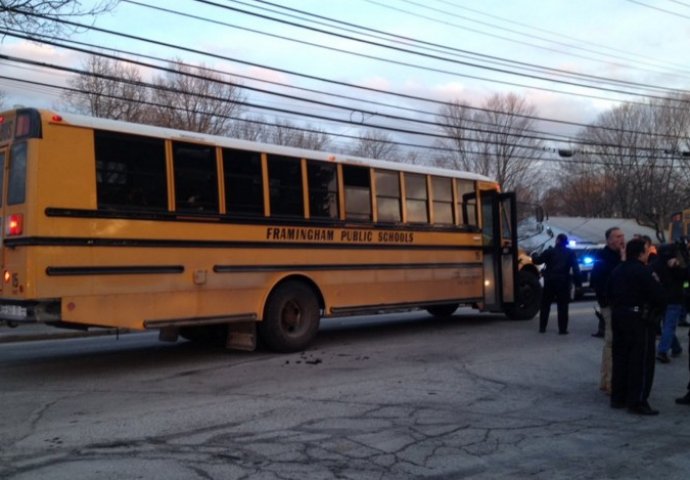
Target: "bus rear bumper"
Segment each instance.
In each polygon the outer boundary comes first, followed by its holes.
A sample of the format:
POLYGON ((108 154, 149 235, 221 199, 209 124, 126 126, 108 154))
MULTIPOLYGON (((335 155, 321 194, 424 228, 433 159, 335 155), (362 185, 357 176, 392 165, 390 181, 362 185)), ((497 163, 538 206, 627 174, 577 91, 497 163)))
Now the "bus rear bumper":
POLYGON ((42 323, 56 322, 61 320, 61 306, 59 300, 31 301, 23 301, 0 299, 0 321, 9 324, 42 323))

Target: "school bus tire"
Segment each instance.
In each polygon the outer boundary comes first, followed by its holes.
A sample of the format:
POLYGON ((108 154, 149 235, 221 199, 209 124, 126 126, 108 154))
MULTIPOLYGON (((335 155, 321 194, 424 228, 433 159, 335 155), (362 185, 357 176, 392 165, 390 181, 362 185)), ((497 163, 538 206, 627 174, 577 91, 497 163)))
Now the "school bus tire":
POLYGON ((442 318, 449 317, 458 309, 459 305, 457 302, 453 304, 432 305, 424 308, 430 314, 436 317, 442 318))
POLYGON ((534 318, 539 311, 542 292, 542 288, 536 275, 528 271, 520 270, 517 275, 516 300, 506 311, 507 317, 512 320, 528 320, 534 318))
POLYGON ((284 353, 294 352, 304 350, 310 343, 316 335, 320 325, 320 311, 319 302, 312 288, 303 282, 290 280, 277 286, 269 296, 265 307, 263 320, 257 324, 258 335, 263 344, 271 350, 284 353))

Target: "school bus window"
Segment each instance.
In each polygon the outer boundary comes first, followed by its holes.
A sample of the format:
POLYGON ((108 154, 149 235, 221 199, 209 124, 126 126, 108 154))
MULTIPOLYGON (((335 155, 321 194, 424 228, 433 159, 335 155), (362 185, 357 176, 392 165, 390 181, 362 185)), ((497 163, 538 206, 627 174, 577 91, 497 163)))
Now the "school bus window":
POLYGON ((167 198, 165 148, 163 140, 139 136, 100 131, 96 131, 94 136, 97 186, 97 204, 99 209, 140 209, 158 211, 167 210, 167 198))
POLYGON ((434 222, 438 224, 450 225, 454 223, 453 218, 453 204, 451 179, 447 178, 432 176, 431 178, 432 182, 433 200, 434 222))
POLYGON ((223 163, 225 183, 226 209, 227 214, 264 216, 261 155, 257 152, 228 149, 223 149, 223 163))
POLYGON ((406 173, 404 177, 405 181, 407 220, 410 223, 428 223, 427 200, 428 196, 427 192, 426 177, 423 175, 406 173))
POLYGON ((462 224, 473 226, 477 226, 477 208, 476 197, 472 197, 475 192, 473 181, 469 180, 456 179, 457 192, 458 198, 458 211, 462 213, 460 220, 462 224))
POLYGON ((15 143, 12 147, 10 154, 8 191, 7 204, 12 205, 20 204, 25 202, 26 186, 27 149, 25 141, 20 143, 15 143))
POLYGON ((176 206, 177 211, 218 213, 218 203, 218 187, 215 151, 214 147, 192 144, 173 142, 173 160, 176 206))
POLYGON ((371 214, 371 190, 369 169, 365 167, 343 165, 343 180, 345 192, 345 201, 346 219, 358 221, 370 221, 372 217, 371 214))
POLYGON ((502 239, 506 240, 510 240, 512 238, 511 231, 511 224, 510 220, 511 216, 511 211, 510 204, 506 202, 502 202, 501 204, 501 235, 502 239))
POLYGON ((299 158, 272 155, 268 155, 268 173, 270 193, 270 203, 271 215, 304 217, 303 194, 301 168, 301 163, 299 158))
POLYGON ((375 174, 376 182, 377 206, 377 214, 379 222, 401 222, 401 204, 400 183, 399 174, 396 172, 376 170, 375 174))
POLYGON ((333 164, 309 160, 307 166, 310 214, 311 218, 338 219, 338 214, 337 167, 333 164))

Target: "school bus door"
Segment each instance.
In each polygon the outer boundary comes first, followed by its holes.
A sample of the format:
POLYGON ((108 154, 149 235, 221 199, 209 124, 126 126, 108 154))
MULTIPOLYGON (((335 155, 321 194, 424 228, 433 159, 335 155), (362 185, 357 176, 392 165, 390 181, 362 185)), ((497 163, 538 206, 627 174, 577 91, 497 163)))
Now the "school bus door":
POLYGON ((511 304, 515 302, 515 286, 517 282, 517 261, 516 198, 514 193, 499 193, 492 190, 480 192, 484 262, 484 309, 493 312, 504 312, 506 304, 511 304))

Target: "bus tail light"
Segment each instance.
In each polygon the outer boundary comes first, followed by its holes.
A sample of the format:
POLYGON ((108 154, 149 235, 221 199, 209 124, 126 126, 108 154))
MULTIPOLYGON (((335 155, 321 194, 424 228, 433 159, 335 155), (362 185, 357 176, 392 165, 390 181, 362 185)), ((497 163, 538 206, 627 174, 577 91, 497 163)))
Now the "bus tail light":
POLYGON ((23 215, 19 214, 12 214, 7 217, 6 228, 6 236, 14 236, 21 235, 23 231, 23 215))

